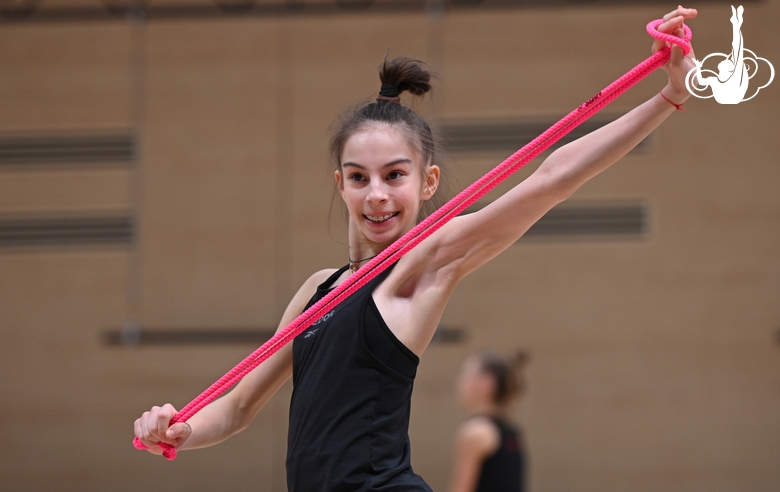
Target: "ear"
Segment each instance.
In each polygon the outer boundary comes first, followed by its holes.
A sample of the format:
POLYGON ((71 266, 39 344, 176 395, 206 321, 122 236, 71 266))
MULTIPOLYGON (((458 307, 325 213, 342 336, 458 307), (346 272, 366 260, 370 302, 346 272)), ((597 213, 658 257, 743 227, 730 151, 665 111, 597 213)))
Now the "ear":
POLYGON ((344 185, 342 177, 342 173, 339 169, 334 171, 334 176, 339 193, 341 196, 343 200, 344 198, 344 185))
POLYGON ((441 169, 436 165, 427 166, 425 173, 422 194, 422 200, 427 201, 433 197, 439 186, 441 169))

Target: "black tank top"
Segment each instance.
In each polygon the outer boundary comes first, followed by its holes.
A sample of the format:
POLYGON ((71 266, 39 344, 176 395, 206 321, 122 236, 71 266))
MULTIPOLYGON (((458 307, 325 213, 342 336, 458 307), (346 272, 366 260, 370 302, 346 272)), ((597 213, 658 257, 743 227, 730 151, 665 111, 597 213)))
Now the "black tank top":
MULTIPOLYGON (((288 490, 294 492, 401 491, 432 491, 411 468, 408 430, 412 389, 419 359, 395 337, 383 320, 372 298, 373 291, 389 274, 391 267, 340 304, 296 338, 293 343, 293 392, 291 401, 287 461, 288 490)), ((309 305, 325 296, 336 280, 347 270, 345 266, 319 286, 309 305)))
POLYGON ((476 490, 476 492, 525 492, 525 462, 522 442, 520 433, 515 429, 500 419, 493 417, 489 417, 500 431, 500 444, 496 452, 484 461, 476 490))

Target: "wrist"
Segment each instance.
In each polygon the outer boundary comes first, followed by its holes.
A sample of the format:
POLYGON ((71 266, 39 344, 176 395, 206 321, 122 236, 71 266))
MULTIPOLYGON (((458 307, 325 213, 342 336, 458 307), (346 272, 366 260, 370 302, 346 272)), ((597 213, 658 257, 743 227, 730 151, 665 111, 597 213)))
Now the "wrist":
POLYGON ((672 106, 678 110, 684 110, 683 105, 691 95, 687 91, 687 90, 683 93, 681 93, 669 85, 668 85, 659 91, 660 97, 667 103, 672 106))

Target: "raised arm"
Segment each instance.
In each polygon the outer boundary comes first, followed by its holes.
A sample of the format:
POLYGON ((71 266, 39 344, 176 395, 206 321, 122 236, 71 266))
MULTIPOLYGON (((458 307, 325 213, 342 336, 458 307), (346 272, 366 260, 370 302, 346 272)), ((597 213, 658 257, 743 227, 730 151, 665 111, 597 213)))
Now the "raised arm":
MULTIPOLYGON (((152 454, 163 454, 158 443, 163 442, 173 445, 177 449, 194 449, 214 445, 245 429, 264 405, 289 378, 292 373, 292 345, 289 343, 243 378, 230 393, 208 405, 186 422, 169 425, 177 410, 170 404, 152 408, 134 422, 134 434, 146 445, 152 454)), ((333 270, 324 270, 311 276, 299 290, 289 304, 282 318, 277 331, 285 327, 303 311, 308 301, 316 291, 316 287, 331 274, 333 270)))
POLYGON ((732 60, 734 64, 734 74, 738 77, 742 76, 743 54, 743 38, 741 32, 741 26, 743 22, 743 16, 744 8, 740 5, 737 10, 732 6, 732 10, 733 14, 730 20, 732 24, 732 60))
MULTIPOLYGON (((456 272, 453 278, 460 278, 487 262, 517 240, 550 209, 570 196, 587 181, 612 165, 632 149, 676 109, 671 101, 678 105, 683 103, 690 95, 686 89, 684 79, 687 72, 694 67, 692 50, 686 57, 680 48, 674 46, 670 60, 664 68, 670 77, 662 92, 615 121, 553 152, 531 176, 489 205, 479 211, 453 220, 440 230, 436 239, 437 267, 453 266, 456 272)), ((684 20, 695 17, 697 11, 680 7, 664 17, 665 22, 658 27, 659 31, 682 36, 684 20)), ((655 43, 654 52, 664 46, 655 43)))

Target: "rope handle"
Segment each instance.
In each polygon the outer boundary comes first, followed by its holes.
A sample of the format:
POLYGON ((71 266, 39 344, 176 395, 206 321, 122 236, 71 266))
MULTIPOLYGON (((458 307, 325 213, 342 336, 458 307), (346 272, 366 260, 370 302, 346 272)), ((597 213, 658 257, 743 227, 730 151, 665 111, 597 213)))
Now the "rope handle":
MULTIPOLYGON (((575 128, 602 109, 629 88, 667 62, 672 51, 667 45, 570 113, 444 205, 387 248, 299 316, 207 389, 176 414, 170 423, 185 422, 206 405, 213 401, 239 381, 247 374, 289 342, 351 294, 359 289, 461 212, 575 128)), ((652 37, 681 46, 686 54, 690 51, 690 40, 693 34, 688 27, 684 26, 685 39, 659 32, 656 28, 664 22, 657 19, 647 25, 647 31, 652 37)), ((169 461, 175 459, 177 453, 175 447, 160 441, 163 454, 169 461)), ((134 448, 141 450, 150 449, 136 437, 133 441, 134 448)))
POLYGON ((663 33, 657 30, 660 25, 664 23, 664 19, 656 19, 647 24, 646 29, 647 33, 652 37, 670 44, 674 44, 683 49, 684 55, 688 55, 692 48, 690 42, 692 38, 692 31, 687 25, 683 24, 684 34, 684 39, 671 34, 663 33))

